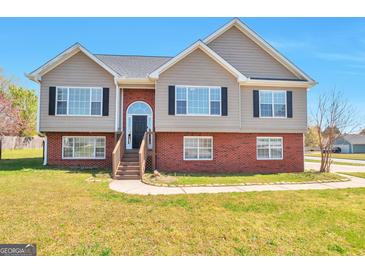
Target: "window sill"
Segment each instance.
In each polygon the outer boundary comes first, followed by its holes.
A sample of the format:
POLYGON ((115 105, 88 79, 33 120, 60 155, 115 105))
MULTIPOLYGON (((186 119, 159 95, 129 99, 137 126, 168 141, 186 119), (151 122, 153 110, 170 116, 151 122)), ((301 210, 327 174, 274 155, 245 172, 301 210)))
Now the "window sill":
POLYGON ((105 157, 103 158, 66 158, 62 157, 62 160, 103 160, 107 159, 105 157))
POLYGON ((217 115, 201 114, 202 115, 196 114, 176 114, 173 116, 186 117, 224 117, 221 115, 217 115))
MULTIPOLYGON (((60 117, 89 117, 93 118, 98 117, 104 117, 101 115, 68 115, 56 114, 53 116, 60 117)), ((51 116, 53 115, 48 115, 51 116)))
POLYGON ((265 117, 259 116, 261 117, 254 117, 254 118, 269 119, 288 119, 288 117, 284 116, 286 117, 265 117))
POLYGON ((212 161, 213 159, 214 158, 210 159, 182 159, 185 161, 212 161))
POLYGON ((257 158, 256 160, 261 161, 274 161, 283 160, 283 158, 279 158, 265 159, 261 159, 257 158))

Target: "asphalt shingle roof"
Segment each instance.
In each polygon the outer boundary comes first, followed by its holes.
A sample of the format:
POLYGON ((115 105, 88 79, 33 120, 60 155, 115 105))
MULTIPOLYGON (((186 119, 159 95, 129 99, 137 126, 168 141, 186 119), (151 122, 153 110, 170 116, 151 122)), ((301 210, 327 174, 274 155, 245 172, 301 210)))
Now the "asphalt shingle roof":
POLYGON ((365 144, 365 135, 349 134, 351 135, 344 135, 343 138, 347 141, 352 144, 365 144))
POLYGON ((95 54, 95 56, 116 72, 121 76, 127 78, 144 78, 148 76, 152 72, 163 64, 174 57, 147 56, 139 56, 119 55, 115 55, 95 54))

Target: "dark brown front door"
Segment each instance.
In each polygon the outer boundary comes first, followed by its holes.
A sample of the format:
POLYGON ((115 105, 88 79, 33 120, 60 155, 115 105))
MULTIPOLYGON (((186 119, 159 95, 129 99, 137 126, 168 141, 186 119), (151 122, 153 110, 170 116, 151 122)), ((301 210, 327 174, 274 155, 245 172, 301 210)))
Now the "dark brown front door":
POLYGON ((134 149, 139 148, 143 138, 144 134, 147 130, 147 116, 143 115, 134 115, 132 118, 132 143, 132 148, 134 149))

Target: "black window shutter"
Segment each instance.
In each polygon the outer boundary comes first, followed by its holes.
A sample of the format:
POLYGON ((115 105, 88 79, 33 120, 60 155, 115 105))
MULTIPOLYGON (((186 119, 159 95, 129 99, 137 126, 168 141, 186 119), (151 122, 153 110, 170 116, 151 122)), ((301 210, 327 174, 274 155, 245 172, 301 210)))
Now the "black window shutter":
POLYGON ((253 117, 259 117, 259 91, 257 90, 253 90, 253 117))
POLYGON ((287 101, 287 116, 288 118, 292 118, 293 116, 293 104, 292 95, 292 91, 287 91, 287 97, 286 95, 287 101))
POLYGON ((51 115, 55 115, 55 111, 56 97, 56 87, 49 87, 49 113, 47 114, 51 115))
POLYGON ((103 88, 103 111, 102 115, 104 116, 108 116, 109 114, 109 88, 103 88))
POLYGON ((175 86, 169 86, 168 89, 168 114, 171 115, 175 115, 175 86))
POLYGON ((227 116, 228 114, 228 100, 227 87, 221 87, 221 96, 222 112, 222 116, 227 116))

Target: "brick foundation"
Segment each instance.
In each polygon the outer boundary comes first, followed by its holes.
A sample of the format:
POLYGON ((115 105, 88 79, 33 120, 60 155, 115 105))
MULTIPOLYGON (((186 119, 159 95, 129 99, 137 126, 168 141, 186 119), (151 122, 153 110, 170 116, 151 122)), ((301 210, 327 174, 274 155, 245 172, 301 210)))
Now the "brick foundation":
POLYGON ((236 172, 253 173, 301 172, 304 170, 303 145, 303 134, 282 134, 226 133, 171 133, 157 132, 156 137, 157 167, 158 171, 175 172, 198 172, 221 173, 232 173, 236 172), (183 161, 183 136, 213 136, 213 160, 207 161, 183 161), (284 155, 284 160, 256 160, 256 136, 283 137, 284 155))
POLYGON ((47 134, 46 132, 48 147, 47 153, 48 157, 48 165, 53 166, 74 167, 78 167, 82 168, 87 167, 100 168, 111 167, 112 163, 112 159, 111 158, 115 140, 114 137, 114 133, 74 133, 76 132, 68 133, 63 132, 61 133, 54 133, 48 132, 47 134), (106 136, 106 158, 104 159, 92 160, 94 159, 62 159, 62 136, 106 136))
POLYGON ((126 112, 128 108, 133 102, 140 101, 147 102, 145 103, 149 104, 153 111, 153 115, 155 118, 155 91, 150 89, 124 89, 123 92, 123 103, 124 107, 123 112, 123 130, 126 131, 126 112))

